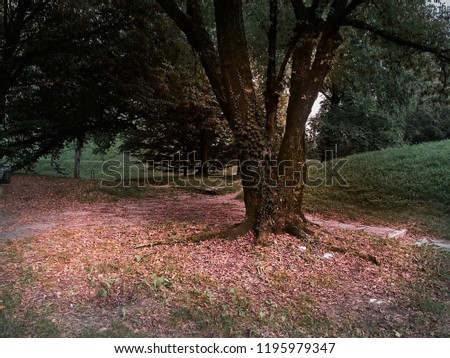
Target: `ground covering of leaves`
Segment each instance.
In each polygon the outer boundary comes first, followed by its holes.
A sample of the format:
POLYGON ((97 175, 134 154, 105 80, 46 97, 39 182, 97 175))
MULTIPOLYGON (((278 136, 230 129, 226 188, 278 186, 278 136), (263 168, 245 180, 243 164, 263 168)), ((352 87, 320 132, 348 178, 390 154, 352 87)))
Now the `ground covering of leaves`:
POLYGON ((81 337, 145 336, 150 337, 230 337, 333 337, 450 337, 450 258, 447 252, 413 245, 417 238, 409 236, 392 239, 378 235, 312 226, 314 233, 307 242, 288 235, 272 236, 270 246, 256 246, 252 234, 232 240, 227 238, 227 232, 244 217, 243 203, 235 198, 237 194, 205 195, 171 187, 151 188, 103 188, 97 182, 27 176, 15 176, 11 185, 4 186, 0 201, 0 337, 50 336, 81 337))

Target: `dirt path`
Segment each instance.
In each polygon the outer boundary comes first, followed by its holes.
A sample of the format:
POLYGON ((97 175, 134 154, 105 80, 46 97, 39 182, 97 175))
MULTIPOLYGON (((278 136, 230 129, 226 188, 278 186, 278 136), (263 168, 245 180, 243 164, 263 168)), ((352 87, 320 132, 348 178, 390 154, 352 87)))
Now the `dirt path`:
POLYGON ((25 220, 23 215, 6 214, 2 215, 0 225, 1 229, 0 239, 7 239, 22 238, 31 236, 55 229, 70 230, 79 227, 121 226, 132 224, 151 224, 152 222, 171 221, 200 222, 215 226, 226 226, 238 222, 243 218, 241 204, 237 201, 226 198, 214 198, 206 196, 195 196, 181 195, 170 200, 152 199, 141 200, 135 203, 125 202, 101 204, 92 204, 79 210, 64 210, 58 213, 44 214, 34 213, 31 217, 29 212, 25 220))
MULTIPOLYGON (((101 199, 97 201, 85 203, 81 201, 72 200, 73 196, 54 197, 74 190, 75 196, 80 189, 76 182, 53 178, 54 190, 50 192, 45 187, 38 188, 46 178, 37 178, 34 186, 30 186, 30 177, 17 177, 14 184, 4 189, 0 201, 0 240, 24 238, 47 232, 55 229, 70 230, 82 227, 111 227, 138 224, 150 224, 160 222, 180 222, 205 224, 218 230, 224 230, 243 220, 245 215, 245 209, 242 201, 236 200, 236 193, 223 196, 186 193, 173 188, 160 188, 158 194, 151 198, 135 200, 125 199, 114 201, 101 199), (24 186, 29 188, 26 193, 20 193, 24 186)), ((334 220, 330 220, 311 215, 307 215, 308 220, 321 227, 353 231, 362 231, 370 234, 393 238, 405 236, 408 232, 407 228, 395 228, 383 226, 373 226, 354 221, 345 223, 334 220)), ((427 239, 427 244, 433 244, 443 249, 450 250, 450 244, 443 241, 427 239)), ((88 185, 99 185, 96 183, 91 183, 88 185)))
MULTIPOLYGON (((68 208, 62 205, 61 210, 53 210, 43 213, 38 210, 28 210, 24 212, 4 213, 0 218, 0 239, 11 239, 28 237, 56 229, 69 230, 81 227, 121 226, 130 224, 148 224, 165 221, 176 221, 202 223, 224 229, 243 220, 245 211, 243 203, 235 199, 236 193, 223 196, 216 196, 196 194, 188 194, 178 192, 174 195, 162 195, 156 198, 138 200, 134 201, 124 200, 114 202, 82 204, 77 208, 68 208)), ((371 234, 393 237, 403 236, 408 231, 394 228, 378 226, 368 226, 357 222, 345 223, 332 220, 325 220, 316 216, 308 215, 308 220, 315 224, 325 228, 334 228, 355 231, 364 231, 371 234)))

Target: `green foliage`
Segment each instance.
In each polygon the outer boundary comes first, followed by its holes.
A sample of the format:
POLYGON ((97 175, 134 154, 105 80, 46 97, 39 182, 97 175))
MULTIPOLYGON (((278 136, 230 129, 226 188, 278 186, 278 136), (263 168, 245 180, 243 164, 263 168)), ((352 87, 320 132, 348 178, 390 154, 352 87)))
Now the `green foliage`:
POLYGON ((122 148, 132 152, 136 156, 144 161, 151 160, 170 160, 174 154, 179 153, 182 159, 187 159, 188 154, 196 152, 196 159, 203 162, 210 158, 216 159, 226 157, 233 141, 231 133, 226 122, 221 118, 222 114, 217 103, 197 56, 181 37, 174 26, 166 18, 155 31, 167 33, 167 41, 160 44, 159 57, 153 56, 153 71, 158 77, 159 84, 157 90, 149 96, 155 100, 148 103, 144 102, 142 108, 143 113, 134 117, 130 127, 121 134, 123 142, 122 148))
MULTIPOLYGON (((75 140, 85 142, 93 136, 100 148, 108 148, 116 138, 117 133, 131 125, 132 119, 143 114, 154 102, 154 93, 164 87, 154 60, 162 54, 159 50, 162 39, 155 34, 155 27, 159 26, 159 16, 153 5, 142 2, 127 4, 116 2, 107 4, 97 1, 75 2, 53 7, 53 1, 46 7, 25 7, 24 17, 30 14, 29 25, 33 27, 41 15, 50 21, 44 24, 38 37, 42 40, 35 43, 33 34, 24 28, 20 36, 31 39, 26 42, 30 49, 20 49, 16 52, 30 50, 30 58, 14 75, 12 80, 0 95, 6 100, 5 119, 1 123, 3 134, 0 144, 0 157, 9 156, 17 168, 30 165, 45 154, 57 154, 69 143, 75 140)), ((7 67, 0 77, 9 77, 16 69, 7 67)), ((17 8, 28 3, 19 0, 17 8)), ((2 45, 7 47, 8 37, 2 45)), ((2 51, 3 56, 9 52, 2 51)))
POLYGON ((406 118, 405 141, 415 144, 432 141, 437 141, 445 139, 450 139, 450 107, 443 107, 438 111, 420 109, 414 112, 408 113, 406 118))

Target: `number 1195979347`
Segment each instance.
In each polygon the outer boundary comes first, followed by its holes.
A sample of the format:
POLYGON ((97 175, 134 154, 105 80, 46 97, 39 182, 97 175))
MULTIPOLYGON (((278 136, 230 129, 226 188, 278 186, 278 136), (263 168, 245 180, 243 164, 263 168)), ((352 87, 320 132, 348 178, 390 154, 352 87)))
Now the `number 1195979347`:
POLYGON ((261 343, 257 345, 257 353, 264 354, 275 354, 279 353, 284 354, 310 354, 327 353, 331 354, 335 347, 335 343, 271 343, 261 344, 261 343))

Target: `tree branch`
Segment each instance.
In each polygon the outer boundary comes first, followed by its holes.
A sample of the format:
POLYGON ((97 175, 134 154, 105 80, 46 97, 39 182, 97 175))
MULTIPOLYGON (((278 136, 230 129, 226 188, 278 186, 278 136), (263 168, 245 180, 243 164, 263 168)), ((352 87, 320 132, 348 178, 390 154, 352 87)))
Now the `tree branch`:
POLYGON ((199 0, 188 0, 187 3, 187 15, 191 17, 197 24, 202 25, 204 24, 203 18, 200 5, 198 1, 199 0))
POLYGON ((318 92, 325 97, 325 99, 331 102, 332 98, 332 97, 325 92, 326 91, 322 89, 318 92))
POLYGON ((338 8, 337 13, 333 22, 332 29, 332 31, 336 31, 342 24, 349 15, 356 10, 358 6, 367 1, 368 0, 352 0, 348 5, 343 7, 343 10, 339 9, 338 8))
POLYGON ((357 7, 358 7, 362 4, 368 0, 354 0, 349 4, 347 6, 340 16, 340 20, 345 20, 345 18, 349 15, 354 11, 355 11, 357 7))
POLYGON ((306 8, 303 2, 303 0, 291 0, 291 3, 295 13, 297 20, 303 15, 306 13, 306 8))
POLYGON ((434 55, 443 61, 450 63, 450 49, 438 48, 427 44, 421 43, 403 38, 398 35, 394 33, 377 28, 374 26, 357 19, 348 19, 343 22, 343 26, 350 26, 362 30, 367 31, 380 37, 390 42, 396 43, 401 46, 409 47, 420 51, 422 52, 429 53, 434 55))
POLYGON ((175 23, 177 27, 185 33, 193 31, 193 25, 188 17, 173 0, 156 0, 161 7, 169 16, 175 23))
POLYGON ((276 81, 276 63, 277 41, 278 15, 278 0, 270 0, 270 25, 268 33, 268 58, 267 75, 267 79, 268 87, 272 87, 276 81))
POLYGON ((186 15, 173 0, 156 0, 167 15, 174 21, 176 25, 186 36, 188 41, 195 52, 198 53, 206 74, 209 80, 221 107, 225 109, 226 103, 226 96, 224 92, 220 74, 220 64, 219 57, 212 40, 206 29, 203 25, 201 19, 201 15, 195 12, 200 10, 197 1, 193 0, 189 1, 188 11, 190 12, 191 16, 186 15))

